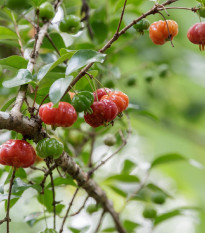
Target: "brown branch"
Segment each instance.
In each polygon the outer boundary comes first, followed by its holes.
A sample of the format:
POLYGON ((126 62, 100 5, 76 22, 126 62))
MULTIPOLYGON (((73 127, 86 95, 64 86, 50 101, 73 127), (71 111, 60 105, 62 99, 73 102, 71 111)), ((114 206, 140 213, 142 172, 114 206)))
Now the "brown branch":
POLYGON ((89 198, 89 196, 88 195, 83 203, 83 204, 79 209, 79 210, 69 216, 72 217, 78 215, 81 211, 82 210, 83 210, 89 198))
POLYGON ((12 176, 10 180, 9 192, 8 194, 7 209, 6 219, 7 223, 7 233, 9 233, 9 228, 10 218, 9 213, 10 215, 10 205, 11 193, 13 184, 15 177, 16 168, 14 166, 12 176))
POLYGON ((103 211, 100 217, 99 222, 97 226, 95 231, 93 232, 96 233, 99 231, 99 230, 103 220, 104 214, 105 216, 105 211, 103 211))
POLYGON ((55 187, 53 178, 53 174, 50 166, 50 161, 48 160, 46 160, 46 164, 48 168, 49 172, 50 170, 49 176, 50 174, 51 183, 53 198, 53 204, 52 202, 53 208, 53 228, 56 229, 56 208, 55 193, 55 187))
POLYGON ((117 30, 115 34, 117 36, 119 32, 122 21, 124 15, 125 9, 127 2, 127 0, 125 0, 122 11, 120 19, 117 30))
POLYGON ((79 188, 77 188, 72 198, 67 210, 64 218, 59 232, 60 233, 64 232, 63 231, 64 225, 66 220, 68 216, 68 214, 71 208, 75 198, 79 190, 79 188))
MULTIPOLYGON (((117 37, 115 33, 113 36, 104 46, 104 47, 99 50, 100 53, 104 53, 108 48, 110 48, 113 43, 122 35, 129 29, 138 22, 142 19, 145 18, 150 15, 153 15, 159 12, 160 11, 164 10, 162 7, 162 6, 166 6, 180 0, 169 0, 160 5, 161 6, 156 5, 151 9, 145 13, 141 15, 141 16, 134 20, 128 25, 121 30, 117 35, 117 37)), ((81 79, 92 66, 95 63, 93 62, 84 67, 79 73, 73 80, 65 92, 64 96, 80 79, 81 79)))

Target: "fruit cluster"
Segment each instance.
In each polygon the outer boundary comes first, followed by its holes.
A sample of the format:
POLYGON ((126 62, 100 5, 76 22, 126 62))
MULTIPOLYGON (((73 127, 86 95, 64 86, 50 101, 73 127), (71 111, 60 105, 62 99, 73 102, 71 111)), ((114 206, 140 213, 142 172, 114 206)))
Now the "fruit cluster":
POLYGON ((62 127, 68 127, 72 125, 77 119, 77 112, 85 112, 84 118, 87 123, 94 128, 103 125, 107 125, 115 119, 117 115, 122 113, 128 106, 129 100, 127 95, 120 91, 112 91, 107 88, 102 88, 97 90, 93 93, 86 91, 82 91, 75 94, 71 92, 69 93, 72 100, 71 104, 64 102, 60 102, 58 107, 54 108, 52 102, 48 103, 41 106, 39 110, 39 115, 42 121, 46 124, 51 125, 55 127, 61 126, 62 127))

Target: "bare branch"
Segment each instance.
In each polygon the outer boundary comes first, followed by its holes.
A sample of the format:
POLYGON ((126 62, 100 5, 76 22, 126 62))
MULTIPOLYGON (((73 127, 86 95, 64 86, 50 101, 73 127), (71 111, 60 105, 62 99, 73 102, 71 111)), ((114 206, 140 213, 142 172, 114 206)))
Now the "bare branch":
POLYGON ((96 233, 99 231, 99 230, 103 220, 104 214, 105 216, 105 211, 103 211, 100 217, 100 219, 95 231, 93 232, 96 233))
POLYGON ((89 198, 89 196, 88 195, 83 203, 83 204, 79 209, 79 210, 69 216, 72 217, 78 215, 81 211, 82 210, 83 210, 89 198))
POLYGON ((79 188, 77 188, 74 194, 70 203, 66 212, 66 214, 63 220, 60 231, 58 232, 61 233, 63 232, 64 225, 66 220, 68 216, 68 214, 70 210, 76 196, 79 190, 79 188))
POLYGON ((127 0, 125 0, 122 11, 120 19, 117 30, 115 34, 117 37, 118 35, 122 21, 124 15, 125 9, 127 2, 127 0))

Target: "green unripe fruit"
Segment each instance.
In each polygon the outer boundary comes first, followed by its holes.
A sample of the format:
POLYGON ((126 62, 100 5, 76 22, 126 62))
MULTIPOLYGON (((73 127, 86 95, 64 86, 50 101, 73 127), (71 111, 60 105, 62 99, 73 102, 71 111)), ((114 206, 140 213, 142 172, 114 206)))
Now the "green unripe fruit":
POLYGON ((143 217, 149 219, 153 219, 157 216, 157 212, 154 208, 150 207, 146 207, 143 212, 143 217))
POLYGON ((59 28, 61 32, 65 32, 68 33, 75 34, 80 30, 81 26, 80 18, 74 15, 69 15, 65 17, 60 23, 59 28))
POLYGON ((136 79, 134 78, 129 78, 127 81, 127 86, 132 86, 136 85, 136 79))
POLYGON ((201 8, 197 11, 199 13, 200 17, 205 18, 205 7, 201 4, 197 5, 197 8, 201 8))
POLYGON ((39 10, 39 14, 40 18, 49 20, 53 18, 55 14, 55 12, 52 4, 48 2, 44 2, 44 3, 40 5, 39 10))
POLYGON ((143 19, 138 22, 133 26, 136 30, 138 32, 143 33, 144 30, 148 30, 149 26, 150 26, 150 22, 146 19, 143 19))
POLYGON ((90 214, 91 214, 98 211, 99 207, 95 204, 93 204, 89 205, 86 209, 86 212, 90 214))
POLYGON ((164 194, 161 192, 156 192, 158 193, 154 193, 151 198, 154 203, 159 204, 164 204, 166 200, 166 198, 165 194, 164 194))
POLYGON ((116 139, 114 135, 112 134, 108 134, 104 136, 104 144, 108 146, 112 146, 115 145, 116 141, 116 139))
POLYGON ((90 107, 93 103, 94 102, 94 98, 93 93, 92 93, 88 91, 82 91, 74 95, 73 99, 72 100, 72 104, 75 109, 78 112, 87 111, 89 112, 90 110, 92 114, 92 109, 90 109, 90 107))
POLYGON ((163 64, 159 66, 158 69, 158 73, 161 78, 165 78, 167 76, 168 72, 169 66, 165 64, 163 64))
POLYGON ((51 157, 55 159, 59 158, 61 154, 62 154, 64 149, 64 145, 60 142, 57 140, 53 138, 47 138, 39 141, 36 148, 37 153, 39 157, 44 158, 51 157))
POLYGON ((29 0, 5 0, 5 4, 8 8, 12 10, 16 10, 18 11, 26 9, 30 7, 29 0))

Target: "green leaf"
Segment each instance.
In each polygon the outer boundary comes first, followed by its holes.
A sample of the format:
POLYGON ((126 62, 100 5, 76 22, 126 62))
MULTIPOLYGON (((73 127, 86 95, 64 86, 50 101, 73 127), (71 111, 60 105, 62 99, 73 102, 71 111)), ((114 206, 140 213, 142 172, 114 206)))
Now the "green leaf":
POLYGON ((55 81, 50 88, 49 93, 49 97, 51 101, 55 104, 57 104, 63 96, 71 82, 73 78, 73 76, 69 76, 65 78, 61 78, 55 81))
POLYGON ((100 62, 100 63, 104 62, 105 57, 106 55, 93 50, 88 50, 84 49, 86 50, 80 50, 75 53, 72 57, 68 63, 68 65, 66 71, 66 75, 68 75, 82 67, 90 63, 95 62, 100 62))
POLYGON ((126 232, 133 233, 134 233, 136 228, 140 226, 141 225, 137 223, 129 220, 125 220, 123 223, 124 228, 128 231, 126 232))
POLYGON ((12 102, 13 104, 16 99, 16 97, 13 98, 8 101, 2 106, 1 111, 5 112, 8 108, 9 107, 12 105, 12 102))
POLYGON ((0 26, 0 40, 3 39, 17 39, 17 36, 15 32, 11 30, 7 27, 0 26))
MULTIPOLYGON (((59 51, 61 48, 65 48, 66 47, 64 41, 59 33, 55 32, 53 32, 49 34, 50 37, 57 48, 59 51)), ((46 36, 43 41, 43 43, 41 47, 44 48, 45 48, 49 49, 54 50, 53 46, 52 45, 46 36)))
POLYGON ((31 83, 34 79, 31 73, 26 69, 20 69, 18 72, 18 73, 14 78, 7 81, 4 81, 3 84, 4 87, 9 88, 20 86, 26 84, 31 83))
POLYGON ((45 230, 40 233, 58 233, 56 230, 47 228, 45 230))
MULTIPOLYGON (((8 194, 0 194, 0 202, 3 201, 7 200, 8 198, 8 194)), ((21 197, 16 195, 11 195, 11 199, 10 197, 11 201, 13 199, 18 199, 21 197)))
POLYGON ((37 76, 38 81, 42 80, 49 72, 61 63, 70 58, 71 58, 74 53, 75 52, 69 52, 71 53, 67 53, 65 54, 56 61, 52 63, 46 65, 41 68, 38 73, 37 76))
POLYGON ((164 194, 166 196, 170 198, 172 198, 172 196, 162 189, 156 185, 152 183, 150 183, 146 185, 146 187, 155 192, 160 192, 164 194))
POLYGON ((137 182, 137 184, 140 180, 137 176, 133 175, 125 174, 120 174, 118 175, 114 175, 109 177, 104 181, 116 181, 125 182, 129 182, 133 183, 131 182, 137 182))
POLYGON ((7 67, 5 68, 9 68, 11 67, 17 69, 26 69, 28 62, 28 61, 23 58, 23 57, 15 55, 8 57, 0 60, 0 63, 1 65, 7 67))
POLYGON ((71 232, 76 233, 85 233, 89 228, 89 226, 85 226, 85 227, 77 229, 78 228, 76 228, 71 227, 67 228, 71 230, 71 232))
POLYGON ((130 160, 125 160, 123 166, 121 173, 128 174, 136 167, 136 164, 130 160))
POLYGON ((108 227, 110 228, 106 228, 101 231, 103 232, 116 232, 116 228, 112 227, 108 227))
MULTIPOLYGON (((68 177, 66 178, 58 177, 54 179, 54 185, 56 186, 67 185, 71 185, 76 187, 76 185, 72 178, 68 177)), ((47 188, 51 187, 51 183, 50 182, 47 186, 47 188)))
POLYGON ((23 192, 29 188, 31 187, 31 185, 24 183, 20 178, 16 178, 14 181, 14 183, 12 187, 12 193, 14 193, 14 194, 19 192, 23 192))
POLYGON ((39 221, 39 217, 43 215, 43 212, 36 212, 32 213, 25 217, 24 220, 30 227, 35 226, 33 225, 39 221))
POLYGON ((53 210, 53 204, 52 206, 53 200, 53 194, 51 190, 45 189, 44 191, 44 195, 40 194, 39 194, 37 198, 40 203, 46 207, 48 212, 52 212, 53 210))
POLYGON ((112 185, 109 185, 109 189, 110 188, 116 193, 121 196, 125 198, 127 197, 127 193, 126 193, 120 189, 112 185))
POLYGON ((176 153, 169 153, 171 154, 166 154, 159 157, 153 160, 151 164, 151 168, 152 168, 158 165, 165 164, 173 162, 186 161, 187 159, 181 155, 176 153))
POLYGON ((59 214, 61 213, 65 206, 66 205, 61 204, 57 204, 59 205, 56 205, 56 213, 59 214))

